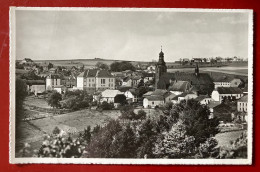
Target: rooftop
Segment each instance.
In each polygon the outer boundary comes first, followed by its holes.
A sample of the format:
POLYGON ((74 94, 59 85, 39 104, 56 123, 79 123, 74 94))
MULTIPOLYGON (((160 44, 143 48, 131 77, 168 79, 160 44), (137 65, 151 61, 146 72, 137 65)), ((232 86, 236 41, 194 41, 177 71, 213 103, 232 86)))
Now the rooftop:
POLYGON ((221 94, 242 94, 243 92, 240 88, 236 87, 220 87, 216 88, 216 91, 220 92, 218 93, 221 94))

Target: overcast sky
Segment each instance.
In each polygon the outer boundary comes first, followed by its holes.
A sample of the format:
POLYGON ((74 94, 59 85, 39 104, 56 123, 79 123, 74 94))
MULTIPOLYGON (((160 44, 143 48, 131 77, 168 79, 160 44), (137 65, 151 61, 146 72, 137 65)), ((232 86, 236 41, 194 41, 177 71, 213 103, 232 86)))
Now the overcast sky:
POLYGON ((83 59, 96 58, 145 61, 157 60, 162 45, 163 51, 165 55, 165 61, 174 61, 181 58, 204 57, 217 57, 215 56, 230 57, 237 56, 247 58, 248 44, 248 14, 244 13, 224 13, 174 12, 126 12, 112 11, 108 12, 94 11, 54 11, 16 10, 16 51, 17 59, 30 58, 34 60, 43 59, 49 60, 58 59, 83 59))

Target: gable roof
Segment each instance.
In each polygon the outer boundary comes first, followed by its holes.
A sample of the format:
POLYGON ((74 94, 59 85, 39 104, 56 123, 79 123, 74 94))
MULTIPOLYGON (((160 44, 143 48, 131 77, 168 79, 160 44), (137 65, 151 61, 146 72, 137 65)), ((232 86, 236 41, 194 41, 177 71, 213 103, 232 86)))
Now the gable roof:
POLYGON ((232 112, 231 107, 223 103, 218 105, 214 107, 213 106, 214 112, 215 114, 216 112, 219 113, 228 113, 232 112))
POLYGON ((243 92, 240 88, 236 87, 217 87, 216 90, 217 92, 218 90, 219 94, 242 94, 243 92))
POLYGON ((164 99, 164 97, 162 96, 156 95, 153 95, 146 97, 149 101, 163 101, 164 99))
POLYGON ((179 91, 184 92, 188 90, 188 86, 191 84, 187 81, 178 81, 174 83, 173 82, 173 86, 172 84, 168 89, 170 91, 179 91))
POLYGON ((147 93, 143 94, 143 97, 152 95, 153 91, 148 91, 147 93))
POLYGON ((206 98, 212 98, 210 96, 206 95, 201 95, 196 98, 195 99, 195 100, 200 101, 204 100, 206 98))
POLYGON ((112 90, 108 89, 106 90, 102 92, 101 91, 101 96, 104 97, 108 97, 113 98, 117 95, 120 94, 124 94, 118 90, 112 90))
POLYGON ((221 104, 219 101, 211 101, 211 103, 210 101, 208 105, 206 105, 210 108, 213 108, 221 104))
POLYGON ((237 101, 240 102, 248 102, 248 95, 246 95, 242 97, 237 101))
POLYGON ((109 71, 105 70, 89 69, 87 70, 86 70, 78 75, 78 77, 113 77, 109 71))
POLYGON ((121 86, 123 87, 118 88, 119 91, 124 92, 125 92, 132 88, 133 87, 127 87, 121 86))

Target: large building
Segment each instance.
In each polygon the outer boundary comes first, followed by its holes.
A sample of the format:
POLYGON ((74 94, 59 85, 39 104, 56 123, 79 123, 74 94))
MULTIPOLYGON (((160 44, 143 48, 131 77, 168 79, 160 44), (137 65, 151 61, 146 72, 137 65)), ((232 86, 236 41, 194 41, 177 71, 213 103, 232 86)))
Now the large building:
POLYGON ((97 91, 102 91, 108 89, 115 89, 115 77, 111 75, 111 74, 109 71, 105 70, 91 69, 87 69, 89 70, 86 70, 79 75, 77 77, 77 89, 80 89, 85 90, 91 93, 93 93, 97 91))
POLYGON ((200 94, 207 95, 205 94, 210 95, 214 89, 214 84, 209 74, 207 73, 200 73, 199 71, 199 67, 200 66, 196 65, 194 73, 188 72, 181 72, 169 73, 165 72, 157 78, 158 80, 155 85, 157 88, 158 89, 167 89, 171 90, 171 86, 180 81, 184 81, 189 82, 190 86, 200 94))
POLYGON ((166 73, 167 72, 167 68, 166 64, 164 60, 164 52, 163 54, 162 49, 161 47, 161 52, 159 54, 159 60, 157 64, 156 63, 155 76, 155 89, 157 89, 158 83, 160 79, 160 77, 166 73))

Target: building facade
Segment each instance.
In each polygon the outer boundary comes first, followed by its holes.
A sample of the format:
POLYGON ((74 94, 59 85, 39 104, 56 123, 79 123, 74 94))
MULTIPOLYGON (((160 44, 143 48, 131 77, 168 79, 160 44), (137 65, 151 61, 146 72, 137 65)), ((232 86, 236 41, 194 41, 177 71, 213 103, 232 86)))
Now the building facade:
POLYGON ((92 69, 88 69, 80 74, 77 78, 77 89, 80 89, 85 90, 91 93, 93 93, 97 91, 102 91, 108 89, 115 89, 115 77, 111 75, 111 74, 109 71, 105 70, 92 69))

